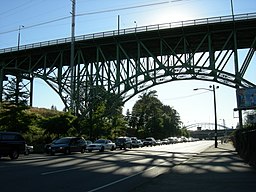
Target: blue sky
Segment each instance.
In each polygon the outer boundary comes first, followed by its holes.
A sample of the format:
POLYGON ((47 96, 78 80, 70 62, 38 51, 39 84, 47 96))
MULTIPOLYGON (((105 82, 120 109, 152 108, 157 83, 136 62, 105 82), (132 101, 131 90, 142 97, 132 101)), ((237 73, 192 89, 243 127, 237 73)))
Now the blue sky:
MULTIPOLYGON (((76 35, 81 35, 106 31, 116 30, 118 14, 120 17, 120 29, 132 27, 194 19, 211 17, 227 15, 231 15, 231 0, 136 0, 76 0, 76 14, 81 16, 76 16, 76 35)), ((18 27, 21 27, 21 45, 61 38, 69 37, 71 33, 71 0, 4 0, 1 2, 0 19, 0 49, 10 47, 17 46, 18 27)), ((181 119, 185 125, 200 122, 214 122, 213 109, 213 97, 212 92, 193 91, 194 88, 207 88, 214 83, 210 82, 193 81, 174 82, 154 87, 151 90, 157 90, 158 98, 166 105, 170 105, 179 112, 181 119)), ((223 85, 219 85, 219 89, 216 89, 218 118, 218 123, 223 123, 224 118, 227 126, 236 126, 237 120, 237 114, 232 111, 236 106, 236 99, 235 90, 229 87, 223 85)), ((35 85, 33 105, 37 107, 42 107, 49 108, 54 104, 60 111, 64 106, 58 97, 43 81, 36 79, 35 85)), ((237 14, 256 12, 256 0, 233 0, 234 13, 237 14)), ((246 76, 247 79, 256 83, 255 73, 256 67, 250 66, 246 76)), ((124 110, 131 109, 137 98, 137 96, 126 103, 124 110)))

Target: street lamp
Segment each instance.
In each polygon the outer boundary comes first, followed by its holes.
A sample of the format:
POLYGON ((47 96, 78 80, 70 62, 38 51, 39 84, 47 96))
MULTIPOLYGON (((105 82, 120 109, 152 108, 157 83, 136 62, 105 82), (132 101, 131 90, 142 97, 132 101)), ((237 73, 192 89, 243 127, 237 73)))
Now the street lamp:
POLYGON ((21 28, 25 28, 24 27, 23 25, 19 25, 18 32, 18 50, 19 52, 20 42, 20 32, 21 28))
POLYGON ((137 23, 138 22, 134 21, 135 27, 135 33, 137 29, 137 23))
POLYGON ((205 88, 197 88, 193 89, 194 91, 201 90, 205 90, 212 91, 213 93, 214 104, 214 108, 215 124, 215 135, 214 133, 215 141, 215 147, 216 149, 218 144, 217 141, 217 117, 216 102, 216 98, 215 89, 217 89, 220 87, 218 86, 213 85, 211 86, 210 84, 209 88, 211 89, 205 88))

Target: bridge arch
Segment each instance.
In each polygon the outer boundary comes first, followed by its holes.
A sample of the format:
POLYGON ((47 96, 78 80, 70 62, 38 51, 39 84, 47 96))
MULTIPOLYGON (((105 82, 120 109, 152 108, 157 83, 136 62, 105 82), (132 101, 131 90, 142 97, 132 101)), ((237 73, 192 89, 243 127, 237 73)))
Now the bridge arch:
POLYGON ((96 86, 123 97, 125 102, 137 94, 154 86, 174 81, 193 80, 199 80, 216 82, 233 88, 254 87, 256 83, 246 80, 244 77, 255 53, 256 41, 256 14, 244 14, 233 17, 229 16, 186 21, 178 23, 171 23, 120 30, 76 37, 75 58, 74 57, 75 64, 74 68, 70 68, 70 38, 68 38, 28 45, 20 47, 18 51, 13 48, 0 50, 1 57, 0 62, 1 66, 0 70, 1 100, 2 100, 3 81, 5 76, 9 75, 20 76, 24 78, 32 79, 36 77, 43 79, 48 85, 58 93, 67 108, 72 108, 71 103, 75 100, 76 106, 76 110, 81 112, 86 110, 85 105, 93 99, 91 95, 97 95, 97 93, 91 93, 92 87, 96 86), (239 50, 246 50, 246 56, 240 60, 239 56, 239 50))

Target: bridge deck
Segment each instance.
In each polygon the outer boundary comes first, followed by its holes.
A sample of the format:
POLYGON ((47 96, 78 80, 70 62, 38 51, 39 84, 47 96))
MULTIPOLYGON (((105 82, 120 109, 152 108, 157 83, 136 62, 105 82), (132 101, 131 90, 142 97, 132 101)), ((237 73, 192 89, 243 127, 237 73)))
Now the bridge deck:
MULTIPOLYGON (((117 50, 121 46, 127 52, 124 54, 119 54, 119 59, 127 59, 127 54, 130 58, 137 59, 138 57, 138 42, 142 42, 154 56, 165 55, 172 55, 171 49, 168 47, 175 48, 175 54, 202 52, 209 50, 209 39, 202 40, 209 34, 211 35, 211 49, 215 51, 226 49, 232 49, 233 45, 233 41, 229 41, 230 45, 223 45, 227 40, 235 29, 236 33, 237 49, 249 48, 256 36, 256 13, 251 13, 249 14, 244 14, 232 16, 217 17, 171 23, 147 26, 143 27, 126 29, 118 31, 110 31, 106 32, 80 36, 76 37, 75 47, 84 53, 86 53, 86 62, 97 62, 98 59, 97 54, 98 54, 97 49, 100 47, 104 52, 104 60, 113 61, 117 59, 117 50), (181 42, 181 39, 188 44, 186 51, 184 48, 184 42, 181 42), (163 39, 166 47, 164 50, 161 45, 163 39)), ((14 47, 0 50, 0 63, 9 64, 9 66, 14 57, 23 60, 28 57, 30 58, 30 63, 37 63, 35 70, 42 67, 50 67, 45 65, 45 63, 39 64, 38 62, 40 57, 46 54, 48 55, 47 59, 49 64, 52 65, 57 56, 60 52, 64 55, 62 63, 63 66, 70 66, 70 38, 64 38, 51 41, 42 42, 20 46, 19 51, 14 47)), ((140 57, 147 57, 149 56, 147 52, 140 51, 140 57)), ((22 69, 22 65, 18 65, 22 69)), ((24 65, 24 69, 28 68, 24 65)))

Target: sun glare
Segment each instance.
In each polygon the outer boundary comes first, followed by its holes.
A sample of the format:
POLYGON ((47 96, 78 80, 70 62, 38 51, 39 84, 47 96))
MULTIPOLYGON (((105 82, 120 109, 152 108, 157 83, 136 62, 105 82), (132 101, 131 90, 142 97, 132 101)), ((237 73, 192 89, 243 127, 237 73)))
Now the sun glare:
POLYGON ((182 6, 172 7, 170 5, 165 7, 156 9, 152 11, 150 15, 147 15, 149 16, 145 18, 147 24, 152 24, 169 23, 179 21, 183 21, 192 19, 196 18, 195 10, 194 10, 191 8, 186 7, 182 6))

